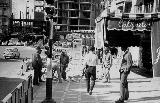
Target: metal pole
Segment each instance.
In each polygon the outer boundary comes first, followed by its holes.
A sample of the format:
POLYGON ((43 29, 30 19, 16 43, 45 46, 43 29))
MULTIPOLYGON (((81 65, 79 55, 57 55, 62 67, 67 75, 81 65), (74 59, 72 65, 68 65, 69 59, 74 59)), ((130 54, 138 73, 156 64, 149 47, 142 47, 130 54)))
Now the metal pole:
POLYGON ((57 103, 53 100, 55 99, 52 99, 52 46, 53 34, 54 36, 53 31, 53 23, 51 19, 50 20, 50 31, 49 44, 48 44, 50 49, 50 53, 48 57, 49 59, 48 58, 49 62, 49 65, 47 67, 47 71, 46 86, 46 99, 41 103, 57 103))

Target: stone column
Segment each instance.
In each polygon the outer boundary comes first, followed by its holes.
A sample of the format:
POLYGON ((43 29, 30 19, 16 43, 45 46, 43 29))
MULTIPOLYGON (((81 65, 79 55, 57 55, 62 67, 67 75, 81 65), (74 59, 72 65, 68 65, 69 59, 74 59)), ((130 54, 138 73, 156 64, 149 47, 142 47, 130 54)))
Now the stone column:
POLYGON ((159 30, 160 26, 160 21, 157 21, 153 23, 151 31, 151 48, 152 52, 151 50, 152 54, 152 60, 153 68, 152 66, 153 70, 153 79, 152 82, 153 80, 155 86, 155 84, 159 84, 156 86, 159 86, 160 84, 160 28, 159 30))

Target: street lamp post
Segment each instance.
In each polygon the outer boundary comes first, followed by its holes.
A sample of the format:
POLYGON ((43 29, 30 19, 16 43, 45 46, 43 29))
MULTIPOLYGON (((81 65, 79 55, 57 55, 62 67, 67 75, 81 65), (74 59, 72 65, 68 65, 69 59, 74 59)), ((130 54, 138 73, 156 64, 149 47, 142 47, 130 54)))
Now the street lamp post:
POLYGON ((49 51, 48 60, 47 71, 46 86, 46 97, 44 101, 41 102, 44 103, 56 103, 52 97, 52 51, 53 37, 54 33, 53 32, 53 22, 50 18, 50 34, 48 46, 49 46, 49 51))
POLYGON ((54 26, 53 20, 51 18, 54 14, 54 7, 48 6, 43 5, 45 6, 45 11, 47 15, 45 16, 48 17, 50 24, 50 28, 49 43, 48 42, 49 50, 49 54, 47 60, 47 71, 46 86, 46 97, 44 101, 41 102, 43 103, 56 103, 52 97, 52 52, 53 38, 54 34, 55 35, 53 31, 54 31, 53 28, 53 24, 54 26))

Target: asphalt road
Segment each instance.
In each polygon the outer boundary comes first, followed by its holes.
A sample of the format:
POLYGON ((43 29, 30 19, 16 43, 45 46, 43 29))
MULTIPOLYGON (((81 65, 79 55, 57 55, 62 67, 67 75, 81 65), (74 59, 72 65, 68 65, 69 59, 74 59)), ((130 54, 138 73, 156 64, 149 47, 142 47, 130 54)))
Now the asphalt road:
POLYGON ((31 47, 19 46, 0 46, 0 77, 16 78, 21 68, 22 64, 23 57, 24 58, 31 58, 33 53, 35 52, 35 49, 31 47), (4 59, 3 54, 5 48, 9 48, 12 47, 17 47, 19 49, 20 53, 20 59, 4 59))

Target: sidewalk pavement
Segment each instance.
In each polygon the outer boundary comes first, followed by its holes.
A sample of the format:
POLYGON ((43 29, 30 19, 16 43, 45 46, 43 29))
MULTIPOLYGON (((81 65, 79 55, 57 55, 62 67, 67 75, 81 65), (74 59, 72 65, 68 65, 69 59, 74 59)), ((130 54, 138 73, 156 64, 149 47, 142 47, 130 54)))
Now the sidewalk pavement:
MULTIPOLYGON (((55 81, 53 81, 52 86, 52 97, 56 102, 57 103, 114 103, 114 101, 118 99, 120 95, 119 90, 120 92, 119 85, 120 85, 119 74, 118 70, 114 69, 112 69, 111 72, 111 83, 103 83, 103 81, 101 80, 96 80, 95 88, 94 89, 92 95, 89 95, 86 91, 86 86, 84 78, 80 79, 76 81, 63 81, 63 83, 59 83, 55 81)), ((131 72, 129 75, 128 79, 129 85, 129 90, 130 94, 129 99, 128 101, 125 101, 125 103, 160 103, 160 87, 156 86, 151 82, 152 78, 146 78, 131 72)), ((34 95, 33 93, 34 98, 33 103, 38 103, 42 102, 45 98, 46 94, 46 85, 44 81, 39 87, 35 86, 34 89, 34 95)))

